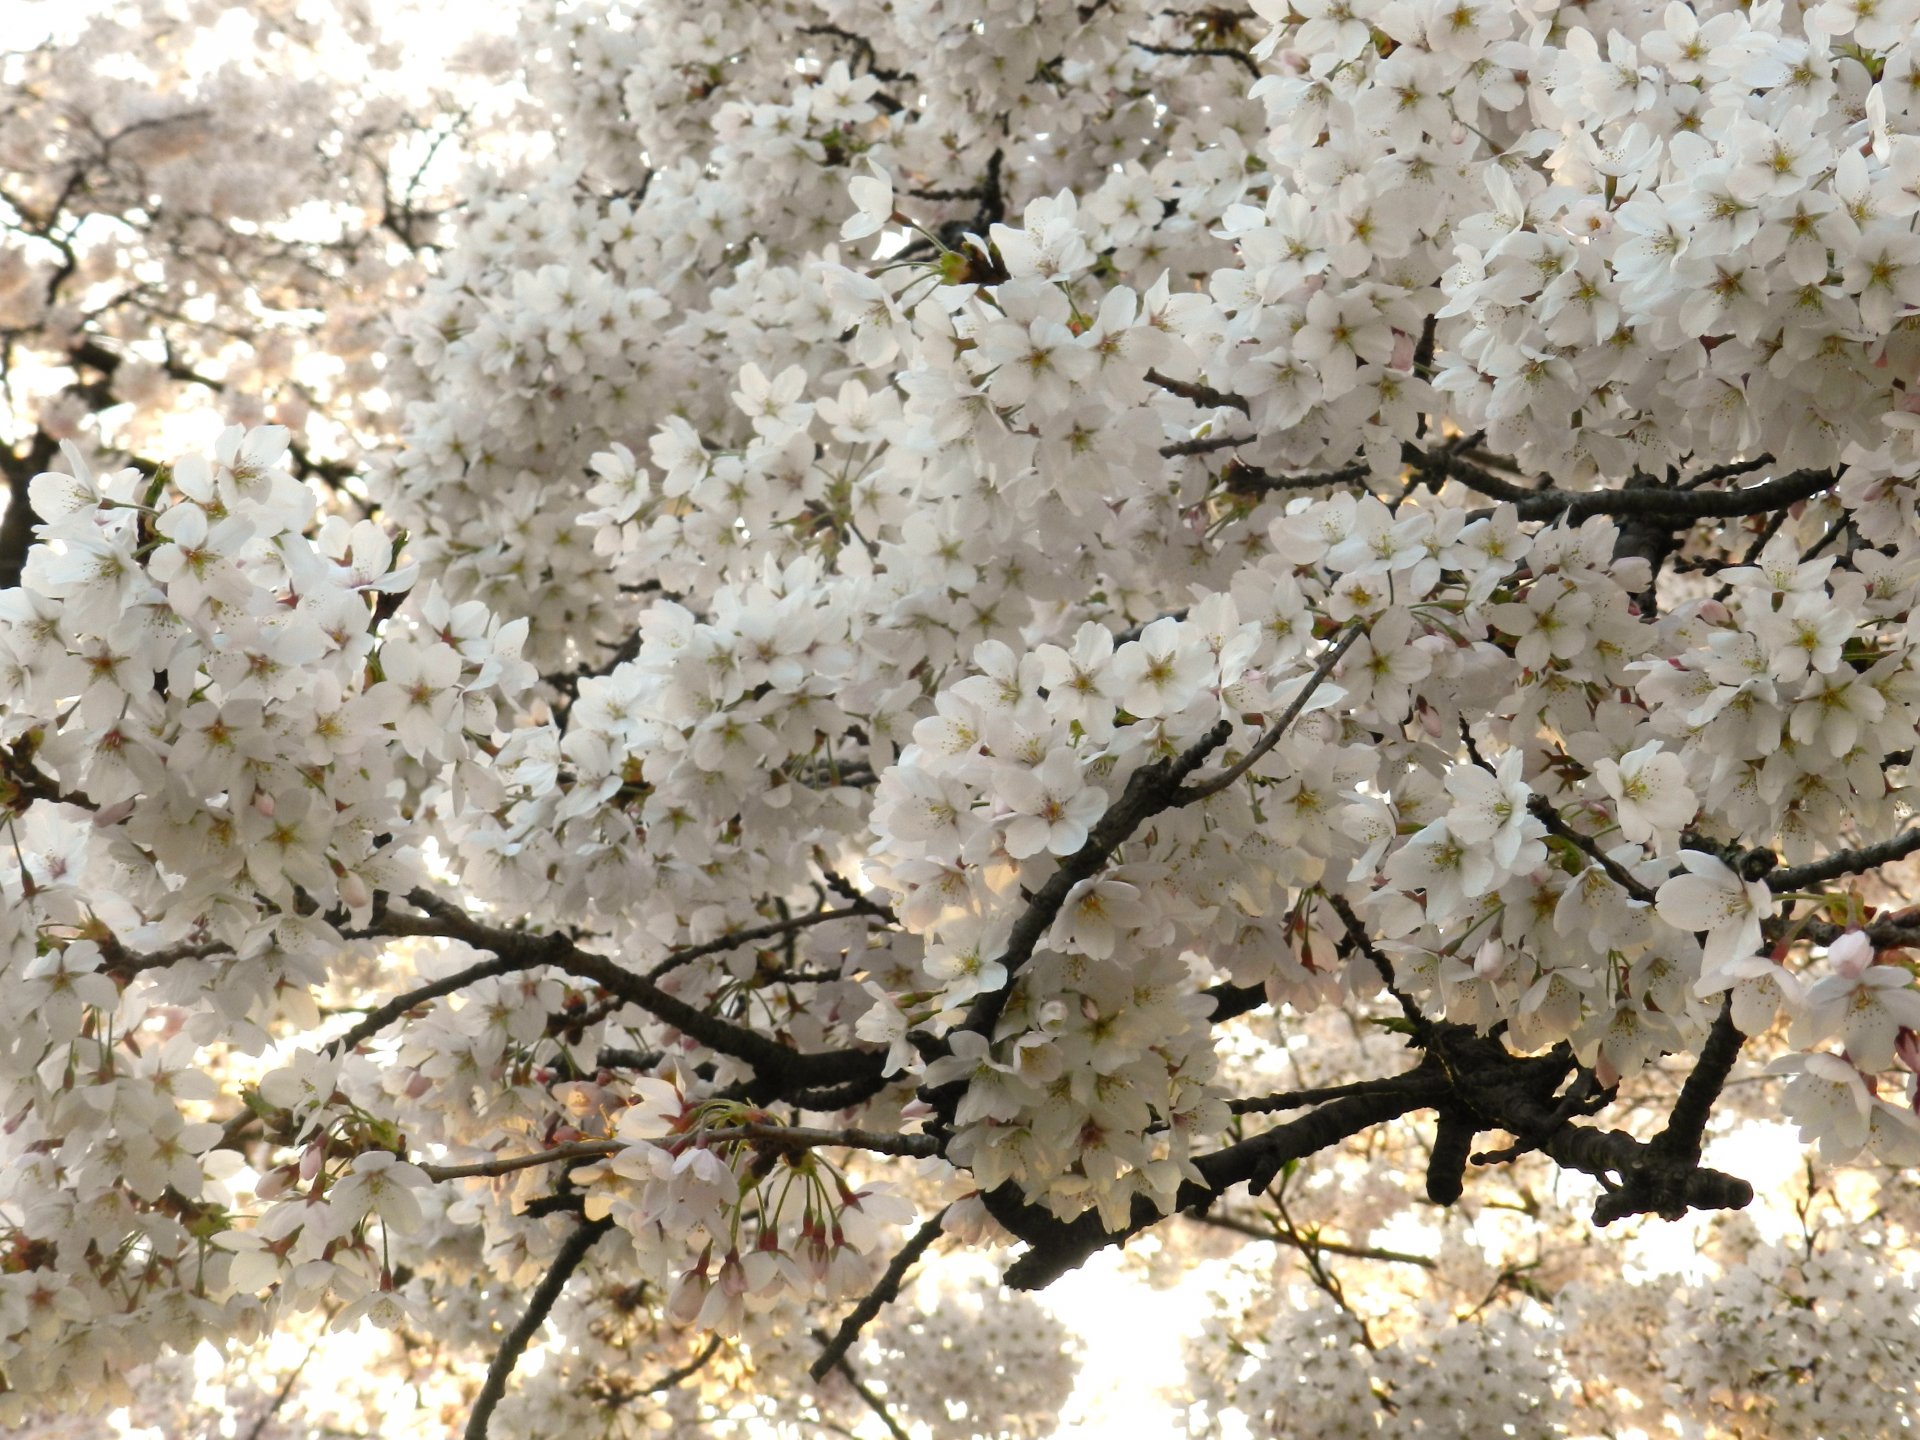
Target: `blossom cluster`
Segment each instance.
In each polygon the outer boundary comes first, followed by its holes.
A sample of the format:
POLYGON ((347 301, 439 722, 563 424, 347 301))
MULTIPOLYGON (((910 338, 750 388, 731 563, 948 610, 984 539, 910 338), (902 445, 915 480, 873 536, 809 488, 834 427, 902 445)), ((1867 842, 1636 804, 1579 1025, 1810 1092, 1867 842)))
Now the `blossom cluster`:
MULTIPOLYGON (((185 455, 155 475, 132 469, 97 476, 71 451, 71 473, 40 476, 31 499, 46 523, 1 622, 10 832, 20 862, 5 875, 4 965, 19 1009, 7 1035, 6 1104, 16 1123, 7 1178, 14 1247, 69 1258, 58 1270, 27 1262, 3 1277, 21 1312, 0 1338, 19 1384, 48 1366, 89 1372, 182 1332, 157 1322, 154 1307, 172 1307, 189 1334, 217 1333, 253 1307, 254 1292, 218 1247, 234 1205, 235 1155, 217 1150, 224 1128, 208 1119, 218 1087, 200 1057, 212 1040, 257 1052, 284 988, 320 982, 344 928, 371 919, 374 889, 404 887, 419 870, 414 826, 394 800, 410 769, 465 763, 494 733, 497 701, 532 678, 517 653, 525 624, 502 624, 475 605, 450 606, 435 585, 409 595, 415 572, 395 567, 391 539, 373 523, 314 522, 314 497, 285 470, 286 432, 232 429, 209 455, 185 455)), ((371 1213, 412 1219, 403 1190, 375 1185, 366 1168, 393 1157, 364 1153, 328 1205, 301 1211, 299 1261, 329 1253, 371 1213)))
MULTIPOLYGON (((1734 1037, 1770 1061, 1753 1093, 1832 1159, 1920 1160, 1920 989, 1883 863, 1903 857, 1920 697, 1918 439, 1920 124, 1910 6, 1263 0, 1244 13, 1028 0, 693 5, 590 0, 529 11, 527 91, 555 133, 552 159, 475 178, 457 241, 398 325, 380 382, 403 432, 366 481, 321 499, 278 429, 228 430, 211 454, 99 474, 78 451, 29 487, 38 540, 0 606, 0 803, 19 864, 0 868, 0 959, 26 1015, 0 1048, 0 1369, 25 1392, 319 1305, 342 1327, 443 1325, 479 1347, 563 1247, 607 1236, 538 1384, 622 1414, 618 1375, 649 1342, 685 1361, 711 1329, 739 1374, 804 1371, 812 1314, 871 1285, 901 1223, 953 1201, 1050 1233, 1125 1232, 1190 1202, 1207 1162, 1267 1125, 1238 1054, 1285 1051, 1321 1011, 1483 1041, 1579 1074, 1556 1121, 1734 1037)), ((1255 1428, 1362 1432, 1384 1392, 1408 1429, 1470 1426, 1454 1375, 1499 1369, 1515 1430, 1562 1423, 1554 1336, 1510 1313, 1370 1352, 1350 1313, 1273 1316, 1219 1384, 1255 1428)), ((1050 1424, 1064 1391, 1057 1333, 1024 1309, 994 1396, 937 1378, 964 1363, 961 1317, 908 1321, 867 1357, 935 1433, 1050 1424)), ((1678 1389, 1710 1395, 1714 1361, 1688 1353, 1678 1389)), ((1775 1275, 1726 1281, 1754 1308, 1775 1275)))

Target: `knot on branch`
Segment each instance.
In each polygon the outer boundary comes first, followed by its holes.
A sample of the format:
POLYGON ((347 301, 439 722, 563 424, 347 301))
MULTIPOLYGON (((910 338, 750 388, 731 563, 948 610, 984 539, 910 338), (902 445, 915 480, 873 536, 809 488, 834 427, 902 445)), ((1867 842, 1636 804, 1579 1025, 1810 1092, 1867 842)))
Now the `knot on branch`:
POLYGON ((1460 1199, 1464 1189, 1464 1176, 1477 1132, 1472 1116, 1463 1106, 1447 1105, 1440 1108, 1426 1176, 1426 1190, 1429 1200, 1438 1205, 1450 1206, 1460 1199))
POLYGON ((1752 1201, 1754 1192, 1749 1181, 1707 1168, 1648 1159, 1627 1173, 1621 1183, 1601 1197, 1594 1208, 1594 1222, 1603 1226, 1637 1214, 1650 1213, 1667 1220, 1681 1220, 1691 1209, 1743 1209, 1752 1201))

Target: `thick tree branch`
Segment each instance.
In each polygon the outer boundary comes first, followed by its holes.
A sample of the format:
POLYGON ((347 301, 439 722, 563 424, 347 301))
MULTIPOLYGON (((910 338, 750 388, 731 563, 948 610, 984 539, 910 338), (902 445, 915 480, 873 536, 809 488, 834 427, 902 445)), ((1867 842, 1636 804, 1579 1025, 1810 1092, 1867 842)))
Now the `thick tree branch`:
POLYGON ((1688 1169, 1698 1165, 1707 1121, 1746 1039, 1733 1023, 1730 994, 1725 1000, 1662 1131, 1649 1144, 1649 1156, 1665 1167, 1688 1169))

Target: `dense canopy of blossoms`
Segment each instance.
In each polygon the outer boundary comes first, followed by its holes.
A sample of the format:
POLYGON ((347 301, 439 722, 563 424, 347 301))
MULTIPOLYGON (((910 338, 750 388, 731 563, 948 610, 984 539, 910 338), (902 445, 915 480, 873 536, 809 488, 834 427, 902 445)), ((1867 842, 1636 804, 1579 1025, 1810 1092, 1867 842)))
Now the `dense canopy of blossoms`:
MULTIPOLYGON (((1535 1193, 1560 1171, 1590 1180, 1579 1224, 1741 1210, 1753 1185, 1701 1161, 1717 1112, 1787 1120, 1824 1161, 1878 1166, 1876 1215, 1790 1253, 1734 1228, 1634 1375, 1652 1404, 1737 1434, 1883 1434, 1912 1423, 1916 1289, 1905 1260, 1920 1160, 1920 919, 1901 900, 1920 696, 1920 4, 1256 0, 1249 11, 1147 0, 580 1, 532 8, 516 76, 552 152, 473 164, 442 249, 386 217, 417 290, 334 434, 398 426, 358 474, 310 459, 305 410, 148 458, 74 418, 139 367, 222 393, 154 336, 45 316, 93 232, 10 194, 0 299, 74 370, 9 451, 13 588, 0 593, 0 961, 13 1016, 0 1036, 0 1416, 125 1397, 128 1365, 322 1316, 492 1357, 455 1405, 470 1436, 876 1423, 952 1436, 1048 1434, 1067 1401, 1074 1346, 1034 1301, 956 1300, 928 1315, 882 1309, 935 1245, 1007 1246, 1005 1283, 1031 1290, 1185 1212, 1286 1241, 1306 1255, 1313 1304, 1277 1285, 1219 1316, 1195 1365, 1194 1422, 1274 1433, 1586 1433, 1624 1394, 1567 1377, 1616 1369, 1632 1283, 1473 1270, 1459 1226, 1399 1320, 1347 1299, 1327 1255, 1391 1265, 1377 1195, 1319 1211, 1301 1168, 1385 1146, 1440 1207, 1517 1191, 1542 1234, 1568 1232, 1535 1193)), ((171 215, 169 192, 131 180, 123 209, 171 215)))

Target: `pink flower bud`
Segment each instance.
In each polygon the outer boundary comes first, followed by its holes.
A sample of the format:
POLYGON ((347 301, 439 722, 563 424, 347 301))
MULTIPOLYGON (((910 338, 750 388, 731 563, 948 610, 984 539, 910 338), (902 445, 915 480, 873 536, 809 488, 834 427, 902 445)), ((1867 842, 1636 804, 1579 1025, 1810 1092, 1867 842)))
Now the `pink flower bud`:
POLYGON ((664 1308, 667 1318, 677 1325, 691 1325, 702 1309, 708 1288, 703 1269, 688 1272, 675 1283, 664 1308))
POLYGON ((1896 1033, 1894 1049, 1896 1058, 1903 1067, 1916 1074, 1920 1074, 1920 1035, 1910 1028, 1900 1027, 1896 1033))

